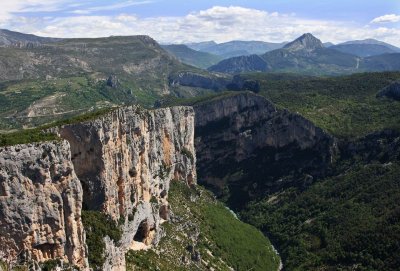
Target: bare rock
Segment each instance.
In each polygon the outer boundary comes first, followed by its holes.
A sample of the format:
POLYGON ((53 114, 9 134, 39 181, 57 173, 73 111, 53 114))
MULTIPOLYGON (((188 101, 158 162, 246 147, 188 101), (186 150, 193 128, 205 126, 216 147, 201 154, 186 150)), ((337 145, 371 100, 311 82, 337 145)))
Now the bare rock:
POLYGON ((57 258, 83 269, 88 267, 85 237, 81 217, 81 210, 83 193, 81 185, 75 173, 70 157, 69 145, 67 141, 36 144, 18 145, 10 147, 0 148, 0 250, 8 257, 7 261, 28 260, 39 262, 57 258))

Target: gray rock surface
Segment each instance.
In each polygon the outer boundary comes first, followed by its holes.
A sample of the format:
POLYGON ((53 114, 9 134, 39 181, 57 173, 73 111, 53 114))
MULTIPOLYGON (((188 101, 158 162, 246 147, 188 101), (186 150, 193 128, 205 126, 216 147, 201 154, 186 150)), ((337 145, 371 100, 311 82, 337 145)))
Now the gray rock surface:
POLYGON ((158 243, 164 232, 161 225, 169 216, 168 190, 172 180, 183 181, 190 185, 196 184, 196 159, 194 147, 194 113, 192 107, 175 107, 148 111, 135 106, 118 109, 97 119, 54 129, 65 141, 20 145, 0 148, 0 260, 11 262, 7 257, 11 255, 12 261, 24 261, 31 260, 38 262, 59 258, 84 270, 88 269, 87 251, 84 229, 81 219, 82 206, 90 210, 100 211, 108 215, 116 221, 122 221, 122 238, 117 244, 108 237, 104 238, 106 246, 106 260, 102 270, 125 270, 125 254, 129 249, 138 250, 145 249, 158 243))
POLYGON ((44 261, 57 258, 84 269, 88 266, 84 232, 81 217, 81 210, 83 193, 81 184, 76 175, 71 161, 69 145, 67 141, 52 142, 22 145, 0 148, 0 250, 8 257, 8 261, 25 260, 44 261))
POLYGON ((112 267, 105 266, 105 270, 125 270, 124 254, 129 249, 139 250, 157 243, 163 232, 160 226, 164 219, 168 219, 168 192, 171 179, 182 180, 189 184, 196 184, 196 162, 194 146, 194 113, 191 107, 178 107, 158 109, 149 111, 136 106, 119 109, 100 118, 92 121, 66 126, 60 129, 60 135, 71 143, 72 159, 75 170, 82 183, 84 191, 84 205, 89 209, 102 211, 110 216, 116 221, 123 219, 123 235, 120 243, 117 248, 111 241, 107 242, 107 251, 113 252, 108 255, 110 260, 106 260, 106 265, 111 262, 112 267))

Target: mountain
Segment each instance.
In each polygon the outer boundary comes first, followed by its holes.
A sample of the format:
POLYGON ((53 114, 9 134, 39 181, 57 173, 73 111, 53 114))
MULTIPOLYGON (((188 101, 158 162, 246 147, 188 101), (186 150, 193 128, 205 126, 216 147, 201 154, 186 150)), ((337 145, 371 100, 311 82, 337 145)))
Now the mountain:
POLYGON ((337 74, 353 72, 357 65, 357 60, 356 56, 336 51, 329 48, 325 48, 320 40, 316 38, 308 33, 301 36, 295 40, 287 44, 283 48, 264 53, 261 57, 265 63, 261 64, 261 59, 246 57, 239 63, 234 59, 228 59, 213 66, 209 70, 228 73, 234 71, 246 72, 253 71, 293 72, 307 74, 337 74), (247 63, 243 66, 237 66, 241 63, 247 63), (259 67, 266 67, 263 70, 259 67))
POLYGON ((205 46, 198 50, 206 52, 226 58, 234 57, 238 56, 258 54, 262 54, 269 51, 283 47, 285 43, 272 43, 260 41, 232 41, 223 43, 216 44, 209 46, 205 46))
POLYGON ((330 47, 336 45, 331 42, 326 42, 322 44, 325 45, 323 46, 327 48, 330 47))
POLYGON ((185 45, 194 50, 199 51, 203 51, 203 49, 217 45, 217 43, 213 41, 203 41, 205 42, 190 43, 186 43, 185 45))
POLYGON ((389 53, 396 53, 400 51, 398 50, 394 50, 384 45, 378 44, 340 44, 333 46, 329 47, 329 48, 345 53, 356 55, 360 57, 366 57, 384 54, 389 53))
POLYGON ((264 59, 257 55, 252 55, 248 56, 240 56, 227 59, 223 60, 217 64, 212 66, 207 69, 210 71, 215 72, 219 72, 221 71, 234 74, 234 73, 249 72, 258 72, 267 71, 269 68, 267 63, 264 59))
POLYGON ((385 54, 367 57, 359 57, 353 54, 348 53, 343 48, 352 48, 351 53, 354 48, 364 48, 357 53, 362 54, 368 54, 382 52, 392 52, 389 48, 382 50, 382 45, 369 45, 361 44, 337 45, 326 48, 320 40, 316 38, 311 34, 308 33, 287 44, 281 49, 274 50, 261 55, 263 62, 258 58, 245 56, 240 59, 234 58, 224 60, 209 68, 210 72, 233 73, 257 71, 264 72, 287 72, 304 74, 309 75, 336 75, 370 71, 388 71, 399 70, 399 53, 385 54))
POLYGON ((34 126, 101 108, 124 104, 137 103, 150 107, 161 97, 168 95, 187 97, 216 90, 214 81, 221 78, 213 75, 205 71, 182 63, 163 49, 158 43, 148 36, 114 36, 109 38, 77 39, 65 39, 51 43, 47 43, 32 47, 0 47, 0 130, 34 126), (185 74, 189 73, 196 76, 196 81, 207 82, 200 85, 187 80, 179 84, 172 84, 177 74, 185 74))
POLYGON ((293 41, 286 44, 286 45, 282 48, 292 52, 299 51, 315 51, 313 50, 324 48, 322 42, 311 34, 310 33, 306 33, 304 34, 293 41))
POLYGON ((58 41, 62 40, 61 39, 53 38, 41 37, 29 34, 26 34, 12 31, 4 29, 0 29, 0 47, 16 47, 20 48, 29 47, 35 47, 46 43, 50 43, 58 41))
POLYGON ((337 45, 341 45, 358 44, 364 44, 377 45, 381 45, 398 52, 400 52, 400 48, 399 48, 388 43, 383 42, 375 39, 366 39, 362 40, 358 40, 348 41, 337 45))
POLYGON ((182 62, 186 64, 205 69, 217 63, 222 60, 222 57, 208 53, 194 50, 185 45, 164 45, 161 47, 176 57, 182 62))
POLYGON ((388 54, 385 54, 373 56, 362 59, 359 68, 363 70, 372 71, 391 71, 395 70, 396 71, 400 70, 400 53, 392 53, 388 54))

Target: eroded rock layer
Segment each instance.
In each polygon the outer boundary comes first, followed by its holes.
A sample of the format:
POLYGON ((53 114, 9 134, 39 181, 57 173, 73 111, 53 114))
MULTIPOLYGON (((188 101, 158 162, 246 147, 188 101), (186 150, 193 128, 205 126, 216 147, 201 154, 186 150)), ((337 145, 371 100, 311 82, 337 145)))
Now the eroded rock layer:
POLYGON ((18 260, 25 260, 44 261, 57 258, 83 269, 88 266, 84 232, 81 217, 81 210, 83 193, 81 184, 74 171, 73 165, 71 161, 69 145, 67 141, 38 144, 19 145, 0 149, 0 252, 6 261, 14 262, 18 260))
MULTIPOLYGON (((123 234, 120 244, 115 244, 119 248, 115 248, 111 241, 106 242, 108 255, 112 260, 112 266, 105 267, 106 269, 121 270, 125 269, 124 254, 129 249, 142 249, 157 243, 162 234, 160 223, 169 217, 168 194, 170 180, 183 180, 192 185, 196 182, 194 139, 194 113, 191 107, 177 107, 160 109, 149 111, 135 106, 118 109, 97 120, 66 126, 60 129, 60 135, 71 143, 72 160, 77 174, 82 183, 85 196, 84 201, 85 208, 102 211, 110 216, 116 221, 123 221, 123 234)), ((106 265, 111 261, 106 261, 106 265)))
POLYGON ((117 221, 122 232, 121 241, 115 242, 107 236, 104 237, 106 259, 102 270, 125 270, 125 254, 129 249, 138 250, 157 244, 164 233, 160 225, 169 218, 168 189, 172 180, 183 181, 190 185, 196 183, 196 177, 194 141, 194 113, 191 107, 179 107, 159 109, 151 111, 132 106, 118 109, 94 120, 53 129, 62 137, 63 141, 21 145, 0 148, 0 260, 6 262, 15 261, 26 262, 31 260, 37 263, 53 259, 59 259, 83 270, 88 270, 88 253, 85 241, 85 233, 81 217, 81 209, 100 211, 117 221))

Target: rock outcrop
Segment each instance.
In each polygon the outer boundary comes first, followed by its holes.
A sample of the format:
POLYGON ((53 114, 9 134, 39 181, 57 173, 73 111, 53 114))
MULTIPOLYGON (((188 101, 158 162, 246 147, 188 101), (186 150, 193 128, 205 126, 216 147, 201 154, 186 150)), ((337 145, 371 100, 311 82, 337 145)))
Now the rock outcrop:
POLYGON ((19 145, 0 149, 0 250, 8 262, 25 261, 33 260, 39 262, 57 258, 83 269, 88 267, 84 230, 81 219, 81 210, 83 193, 81 184, 75 173, 71 160, 68 141, 37 144, 19 145))
POLYGON ((216 99, 199 104, 194 107, 196 114, 196 145, 199 180, 214 190, 217 194, 226 198, 230 206, 234 208, 241 206, 246 202, 265 193, 274 192, 291 185, 306 185, 315 178, 324 175, 334 157, 335 147, 334 139, 312 123, 301 116, 276 107, 264 97, 249 93, 245 93, 216 99))
POLYGON ((180 72, 169 76, 169 85, 172 87, 184 86, 200 88, 206 89, 210 89, 216 91, 225 90, 226 86, 230 81, 226 78, 222 77, 210 76, 197 73, 189 72, 180 72))
POLYGON ((66 126, 60 129, 60 135, 71 143, 72 159, 76 173, 82 183, 84 194, 84 205, 87 209, 102 211, 117 221, 123 221, 123 234, 120 244, 114 244, 110 241, 106 243, 111 261, 106 260, 106 266, 110 261, 112 265, 104 268, 108 270, 125 270, 124 254, 129 249, 139 250, 157 243, 162 235, 160 224, 169 217, 168 193, 170 181, 174 179, 186 181, 190 185, 196 182, 194 139, 194 113, 191 107, 177 107, 160 109, 148 111, 135 106, 119 109, 97 120, 66 126))
POLYGON ((84 270, 88 269, 88 251, 85 241, 85 232, 81 217, 81 209, 101 211, 118 223, 122 233, 121 241, 115 242, 110 238, 104 236, 105 250, 105 260, 102 270, 125 270, 125 254, 129 249, 136 250, 145 249, 158 242, 164 233, 160 225, 169 218, 168 192, 171 180, 184 181, 189 185, 196 184, 196 160, 194 146, 194 110, 189 107, 180 107, 166 108, 149 111, 136 106, 132 106, 114 110, 98 119, 51 129, 62 137, 63 141, 12 146, 0 149, 0 260, 26 262, 31 260, 37 263, 52 259, 59 259, 84 270))

